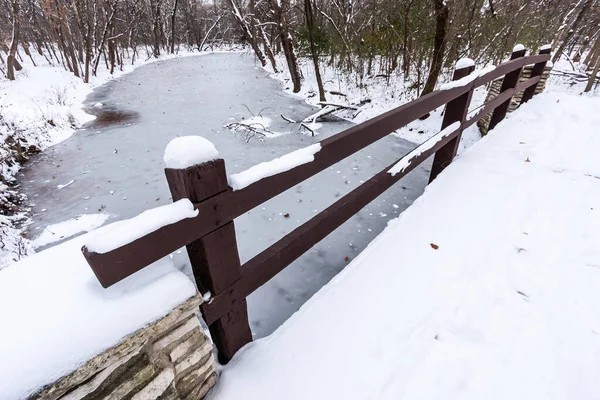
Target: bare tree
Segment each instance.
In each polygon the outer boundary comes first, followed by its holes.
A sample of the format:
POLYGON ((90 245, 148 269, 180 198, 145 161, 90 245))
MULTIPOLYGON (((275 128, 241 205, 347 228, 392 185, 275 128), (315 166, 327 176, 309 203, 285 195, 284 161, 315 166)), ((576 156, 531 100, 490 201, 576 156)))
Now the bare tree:
POLYGON ((445 48, 446 44, 447 26, 449 18, 449 10, 445 0, 433 0, 436 19, 436 26, 433 53, 431 59, 431 64, 428 77, 422 92, 421 96, 425 95, 432 92, 435 86, 443 65, 445 48))
POLYGON ((12 0, 12 37, 7 58, 7 78, 10 80, 15 80, 15 75, 14 71, 15 69, 15 57, 18 46, 20 26, 19 21, 19 5, 18 0, 12 0))
POLYGON ((310 49, 312 57, 318 88, 320 101, 322 102, 326 101, 325 93, 324 89, 321 75, 319 67, 319 56, 316 48, 314 36, 315 34, 315 26, 313 8, 312 4, 312 0, 304 0, 304 6, 307 27, 310 45, 310 49))

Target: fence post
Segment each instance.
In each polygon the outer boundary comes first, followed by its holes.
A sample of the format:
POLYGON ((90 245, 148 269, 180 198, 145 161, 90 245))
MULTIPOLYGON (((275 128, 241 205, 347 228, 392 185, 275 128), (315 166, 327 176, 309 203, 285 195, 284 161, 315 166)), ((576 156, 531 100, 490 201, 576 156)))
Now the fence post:
MULTIPOLYGON (((441 127, 443 129, 456 122, 464 122, 466 117, 473 92, 471 89, 470 91, 447 103, 441 127)), ((461 137, 462 129, 455 138, 450 141, 435 153, 429 180, 429 184, 451 163, 457 152, 461 137)), ((473 72, 475 67, 473 62, 464 67, 455 69, 453 76, 453 81, 461 79, 467 76, 473 72)))
MULTIPOLYGON (((525 90, 522 97, 521 104, 523 104, 530 100, 535 94, 535 92, 540 82, 539 82, 531 86, 525 90)), ((545 62, 536 63, 532 69, 531 78, 538 76, 542 76, 546 67, 547 61, 543 61, 545 62)), ((540 55, 547 54, 551 54, 551 49, 548 45, 548 47, 542 48, 539 52, 540 55)))
MULTIPOLYGON (((226 290, 237 280, 241 277, 241 267, 236 239, 234 221, 230 222, 186 246, 196 283, 200 292, 204 294, 208 291, 214 296, 226 290)), ((228 189, 227 178, 224 159, 218 159, 183 169, 165 169, 166 178, 174 201, 184 198, 188 198, 193 202, 200 202, 228 189)), ((224 364, 228 362, 241 347, 252 341, 252 336, 248 321, 247 305, 245 299, 232 308, 231 311, 209 326, 211 336, 218 350, 219 361, 224 364)))
MULTIPOLYGON (((494 128, 498 123, 504 119, 509 108, 512 97, 511 97, 495 109, 491 117, 488 128, 488 132, 494 128)), ((506 74, 503 80, 500 92, 499 94, 511 89, 514 89, 519 80, 522 68, 519 68, 506 74)), ((525 55, 526 49, 519 49, 515 46, 510 58, 512 60, 523 57, 525 55)))

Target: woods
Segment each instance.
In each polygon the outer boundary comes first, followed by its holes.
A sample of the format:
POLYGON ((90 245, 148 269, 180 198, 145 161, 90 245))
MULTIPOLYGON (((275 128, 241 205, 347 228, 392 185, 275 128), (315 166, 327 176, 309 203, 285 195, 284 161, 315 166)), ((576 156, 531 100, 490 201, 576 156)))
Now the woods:
POLYGON ((283 67, 289 70, 294 92, 300 91, 303 78, 298 66, 298 57, 310 57, 313 63, 321 102, 327 99, 318 67, 322 63, 348 74, 356 74, 360 79, 366 76, 401 74, 419 94, 429 93, 434 89, 440 73, 457 59, 468 56, 480 63, 498 62, 517 42, 534 49, 552 39, 555 61, 572 53, 579 59, 586 53, 585 61, 591 72, 600 57, 599 36, 600 10, 593 0, 545 0, 538 2, 523 0, 402 0, 397 2, 388 0, 217 0, 213 2, 198 0, 3 0, 0 15, 0 41, 6 57, 0 57, 0 73, 13 80, 23 57, 31 57, 30 51, 35 51, 53 64, 58 64, 87 82, 102 62, 111 72, 138 57, 157 57, 164 53, 175 53, 180 48, 199 50, 225 43, 248 44, 262 66, 269 64, 277 72, 283 67), (285 66, 277 65, 276 56, 284 55, 285 66))

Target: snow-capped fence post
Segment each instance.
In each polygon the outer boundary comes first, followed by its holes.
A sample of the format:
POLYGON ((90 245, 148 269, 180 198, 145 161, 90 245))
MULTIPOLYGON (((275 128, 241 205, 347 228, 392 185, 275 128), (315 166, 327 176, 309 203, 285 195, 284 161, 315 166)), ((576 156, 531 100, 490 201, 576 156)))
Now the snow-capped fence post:
MULTIPOLYGON (((234 223, 232 219, 219 228, 192 242, 186 246, 196 283, 200 292, 204 295, 216 296, 226 290, 241 277, 241 266, 235 232, 234 223)), ((228 189, 227 177, 224 160, 219 158, 184 168, 168 168, 168 161, 165 172, 169 187, 174 201, 186 198, 193 202, 201 202, 228 189)), ((246 300, 244 299, 232 307, 228 313, 209 325, 211 336, 218 350, 219 361, 226 364, 239 349, 253 340, 248 322, 248 317, 246 300)))
MULTIPOLYGON (((488 131, 493 129, 498 123, 504 119, 508 111, 512 97, 496 107, 491 117, 488 129, 488 131)), ((515 88, 520 78, 522 67, 514 70, 506 74, 503 80, 499 95, 507 91, 515 88)), ((516 45, 509 60, 513 60, 524 57, 526 50, 522 45, 516 45)))
MULTIPOLYGON (((464 94, 447 103, 441 127, 442 130, 456 122, 464 122, 466 118, 473 92, 473 88, 471 90, 464 94)), ((451 163, 457 152, 461 137, 462 129, 456 136, 436 152, 434 158, 429 180, 430 183, 451 163)), ((475 69, 475 65, 473 61, 469 59, 462 59, 457 62, 453 77, 453 82, 465 77, 472 73, 475 69)))
MULTIPOLYGON (((543 75, 547 62, 548 61, 544 61, 539 63, 534 64, 531 74, 531 78, 543 75)), ((534 95, 537 89, 539 82, 536 84, 531 86, 525 90, 522 97, 521 104, 525 103, 531 99, 534 95)), ((540 55, 547 54, 551 53, 551 46, 543 46, 539 52, 540 55)))

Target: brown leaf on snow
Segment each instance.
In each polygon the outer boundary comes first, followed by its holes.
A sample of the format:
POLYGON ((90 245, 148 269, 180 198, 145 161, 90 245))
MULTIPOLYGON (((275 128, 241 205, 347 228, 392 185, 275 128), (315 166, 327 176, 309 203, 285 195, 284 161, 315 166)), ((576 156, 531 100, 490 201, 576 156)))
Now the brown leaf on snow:
POLYGON ((344 261, 348 262, 349 261, 349 257, 347 256, 345 256, 344 259, 344 261))
POLYGON ((284 217, 285 218, 289 218, 291 216, 289 215, 291 214, 287 213, 283 215, 284 217))
POLYGON ((528 156, 525 161, 525 162, 530 163, 531 162, 528 156))
POLYGON ((433 243, 430 243, 430 245, 434 250, 438 250, 439 248, 439 246, 433 243))

